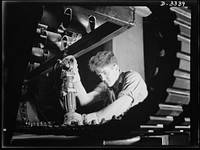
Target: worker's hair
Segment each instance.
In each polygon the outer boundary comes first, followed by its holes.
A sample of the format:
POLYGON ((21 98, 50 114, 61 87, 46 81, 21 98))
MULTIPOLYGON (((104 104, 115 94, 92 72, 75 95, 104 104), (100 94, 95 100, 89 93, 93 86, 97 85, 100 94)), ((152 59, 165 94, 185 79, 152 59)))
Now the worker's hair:
POLYGON ((96 71, 96 70, 108 65, 115 64, 117 64, 117 60, 112 51, 101 51, 99 52, 89 60, 89 65, 90 69, 92 72, 96 71))

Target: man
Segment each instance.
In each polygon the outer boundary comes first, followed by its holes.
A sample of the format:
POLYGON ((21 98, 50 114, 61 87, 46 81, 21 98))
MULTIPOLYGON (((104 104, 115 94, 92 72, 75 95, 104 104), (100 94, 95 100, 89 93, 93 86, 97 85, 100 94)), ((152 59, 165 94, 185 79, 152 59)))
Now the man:
MULTIPOLYGON (((128 110, 132 107, 143 101, 147 97, 148 93, 146 85, 140 74, 135 71, 130 71, 122 72, 119 67, 117 61, 116 57, 114 55, 111 51, 100 51, 94 56, 90 59, 89 64, 90 70, 94 72, 99 76, 102 81, 93 91, 87 93, 81 82, 79 74, 76 59, 75 61, 75 65, 74 69, 75 75, 73 80, 75 89, 77 93, 78 98, 80 102, 81 106, 87 105, 96 102, 100 100, 104 102, 104 108, 99 111, 87 114, 82 115, 75 112, 70 112, 65 115, 65 124, 70 124, 75 121, 80 125, 87 124, 91 124, 92 121, 98 124, 103 120, 111 120, 115 116, 117 117, 124 114, 128 110)), ((71 57, 73 56, 68 56, 71 57)))

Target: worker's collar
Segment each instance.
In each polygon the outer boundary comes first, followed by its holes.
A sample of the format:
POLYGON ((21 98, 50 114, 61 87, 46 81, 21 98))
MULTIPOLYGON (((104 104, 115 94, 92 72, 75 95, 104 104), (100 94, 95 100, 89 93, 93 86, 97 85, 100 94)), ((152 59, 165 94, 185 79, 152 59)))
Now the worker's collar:
POLYGON ((123 74, 125 73, 121 72, 120 73, 119 78, 117 79, 113 86, 108 89, 112 90, 116 91, 114 92, 118 91, 120 83, 121 84, 123 80, 123 74))

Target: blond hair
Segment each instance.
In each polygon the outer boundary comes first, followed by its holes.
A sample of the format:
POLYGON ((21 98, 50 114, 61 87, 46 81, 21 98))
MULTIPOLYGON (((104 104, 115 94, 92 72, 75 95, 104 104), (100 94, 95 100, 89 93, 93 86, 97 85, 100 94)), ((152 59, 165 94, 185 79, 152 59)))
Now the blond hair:
POLYGON ((117 64, 117 60, 112 51, 101 51, 99 52, 89 60, 89 66, 91 71, 93 72, 97 70, 98 69, 111 64, 117 64))

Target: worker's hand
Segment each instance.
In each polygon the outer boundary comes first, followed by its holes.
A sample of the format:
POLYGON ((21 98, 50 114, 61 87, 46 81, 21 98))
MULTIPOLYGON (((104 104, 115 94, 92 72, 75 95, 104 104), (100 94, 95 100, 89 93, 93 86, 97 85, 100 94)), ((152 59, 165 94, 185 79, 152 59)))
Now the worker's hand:
POLYGON ((80 77, 78 68, 78 64, 76 59, 73 55, 69 55, 65 57, 62 61, 67 68, 71 68, 70 69, 74 74, 73 82, 75 82, 80 81, 80 77))
POLYGON ((70 113, 66 113, 64 117, 64 124, 67 125, 73 125, 74 124, 83 125, 83 117, 81 116, 82 115, 75 112, 68 112, 70 113))
POLYGON ((78 68, 78 64, 76 59, 74 56, 74 70, 73 68, 74 75, 73 82, 77 82, 80 81, 80 76, 78 68))
POLYGON ((94 112, 95 113, 91 113, 86 115, 82 115, 83 117, 83 123, 86 124, 99 124, 99 121, 96 113, 94 112))

